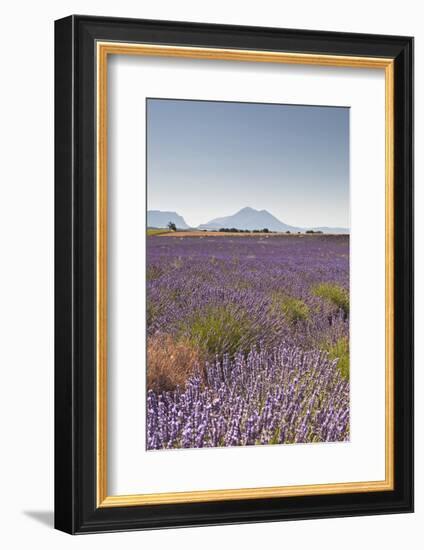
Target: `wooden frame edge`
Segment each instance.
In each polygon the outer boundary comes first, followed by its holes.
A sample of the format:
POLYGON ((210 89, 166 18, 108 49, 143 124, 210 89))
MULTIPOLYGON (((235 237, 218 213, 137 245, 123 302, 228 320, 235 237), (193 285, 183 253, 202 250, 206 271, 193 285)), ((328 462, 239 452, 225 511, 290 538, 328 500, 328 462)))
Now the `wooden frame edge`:
POLYGON ((96 205, 96 243, 97 247, 96 268, 97 276, 96 299, 96 319, 97 325, 96 358, 97 363, 96 372, 96 413, 97 417, 96 430, 96 452, 97 462, 96 499, 98 507, 104 501, 107 495, 107 50, 97 47, 97 79, 96 108, 97 112, 96 137, 97 142, 96 177, 97 198, 96 205))
POLYGON ((169 504, 195 502, 238 500, 265 498, 274 498, 303 496, 355 493, 391 490, 391 484, 386 481, 377 481, 373 482, 361 482, 326 484, 305 485, 276 487, 264 487, 228 490, 213 490, 166 493, 140 494, 128 495, 106 496, 99 505, 100 508, 105 508, 125 506, 169 504))
POLYGON ((386 372, 385 385, 386 405, 385 416, 386 432, 385 436, 386 440, 386 477, 390 490, 394 490, 394 363, 394 340, 395 330, 394 325, 395 321, 394 302, 394 244, 395 240, 394 221, 394 60, 385 67, 385 135, 386 139, 385 148, 385 198, 386 202, 385 207, 385 324, 385 350, 386 372))

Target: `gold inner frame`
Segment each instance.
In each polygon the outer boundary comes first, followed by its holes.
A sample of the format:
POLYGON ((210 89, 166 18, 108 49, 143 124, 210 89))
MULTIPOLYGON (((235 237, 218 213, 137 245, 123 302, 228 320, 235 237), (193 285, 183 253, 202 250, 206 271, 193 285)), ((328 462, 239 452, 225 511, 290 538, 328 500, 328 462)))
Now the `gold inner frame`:
POLYGON ((97 63, 97 228, 97 345, 97 507, 110 507, 264 498, 383 491, 394 489, 394 300, 394 79, 394 60, 389 58, 376 58, 227 49, 169 46, 145 44, 98 41, 96 45, 97 63), (385 479, 380 481, 369 481, 272 487, 264 487, 165 493, 138 494, 109 496, 107 490, 107 63, 109 55, 130 55, 213 59, 246 62, 258 62, 381 69, 385 70, 385 134, 386 138, 385 181, 385 324, 385 479))

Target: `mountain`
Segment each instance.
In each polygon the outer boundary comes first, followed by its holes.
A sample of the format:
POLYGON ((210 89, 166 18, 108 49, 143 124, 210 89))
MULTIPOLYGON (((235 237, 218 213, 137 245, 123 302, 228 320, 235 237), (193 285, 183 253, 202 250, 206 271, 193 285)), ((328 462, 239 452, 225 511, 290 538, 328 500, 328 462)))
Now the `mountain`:
POLYGON ((205 224, 200 225, 199 229, 213 230, 213 229, 217 230, 221 228, 232 228, 248 230, 260 229, 267 228, 272 231, 284 232, 289 231, 293 232, 302 231, 302 229, 288 225, 282 222, 265 210, 256 210, 249 207, 245 207, 233 215, 228 217, 216 218, 205 224))
MULTIPOLYGON (((257 210, 250 207, 245 207, 231 216, 217 218, 210 220, 208 223, 197 226, 199 230, 218 230, 222 228, 231 228, 247 230, 258 230, 266 228, 271 231, 282 232, 304 232, 307 230, 320 231, 324 233, 341 234, 348 234, 350 229, 342 228, 321 227, 305 228, 291 226, 282 222, 266 210, 257 210)), ((190 229, 182 216, 175 212, 169 211, 147 210, 147 226, 153 228, 166 228, 169 222, 175 223, 177 229, 190 229)))
POLYGON ((147 210, 147 226, 153 228, 166 228, 169 222, 175 223, 177 229, 188 229, 189 227, 186 223, 183 217, 175 212, 155 210, 147 210))

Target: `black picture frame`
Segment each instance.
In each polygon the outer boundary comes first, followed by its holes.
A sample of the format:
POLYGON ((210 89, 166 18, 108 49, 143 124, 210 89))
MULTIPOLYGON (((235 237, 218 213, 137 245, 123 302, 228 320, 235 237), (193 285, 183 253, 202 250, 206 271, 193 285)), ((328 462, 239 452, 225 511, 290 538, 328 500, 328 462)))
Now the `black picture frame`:
POLYGON ((173 22, 73 15, 55 22, 55 528, 73 534, 142 529, 255 522, 413 512, 413 38, 407 37, 173 22), (386 57, 394 60, 394 303, 395 318, 394 341, 394 491, 385 491, 175 504, 98 508, 96 502, 96 180, 96 162, 95 43, 100 40, 160 44, 310 53, 341 56, 386 57))

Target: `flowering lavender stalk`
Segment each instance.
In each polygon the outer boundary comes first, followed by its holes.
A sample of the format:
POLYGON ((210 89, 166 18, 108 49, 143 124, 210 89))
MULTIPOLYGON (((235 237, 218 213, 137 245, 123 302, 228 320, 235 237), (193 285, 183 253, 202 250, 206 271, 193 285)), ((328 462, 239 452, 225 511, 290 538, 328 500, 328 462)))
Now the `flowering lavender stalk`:
POLYGON ((336 441, 346 441, 349 437, 349 397, 348 366, 349 318, 348 314, 349 264, 349 236, 264 236, 235 238, 220 236, 201 238, 147 237, 147 330, 149 339, 166 337, 185 344, 197 352, 199 372, 184 377, 185 382, 172 391, 147 391, 147 449, 162 449, 336 441))
POLYGON ((147 449, 189 448, 284 443, 299 443, 333 441, 345 441, 349 439, 349 384, 342 378, 335 361, 330 361, 326 353, 317 351, 305 352, 300 349, 282 345, 269 352, 253 350, 245 357, 239 353, 231 362, 227 356, 207 367, 207 384, 203 385, 200 377, 196 375, 189 379, 185 388, 159 395, 149 390, 147 400, 147 449))

